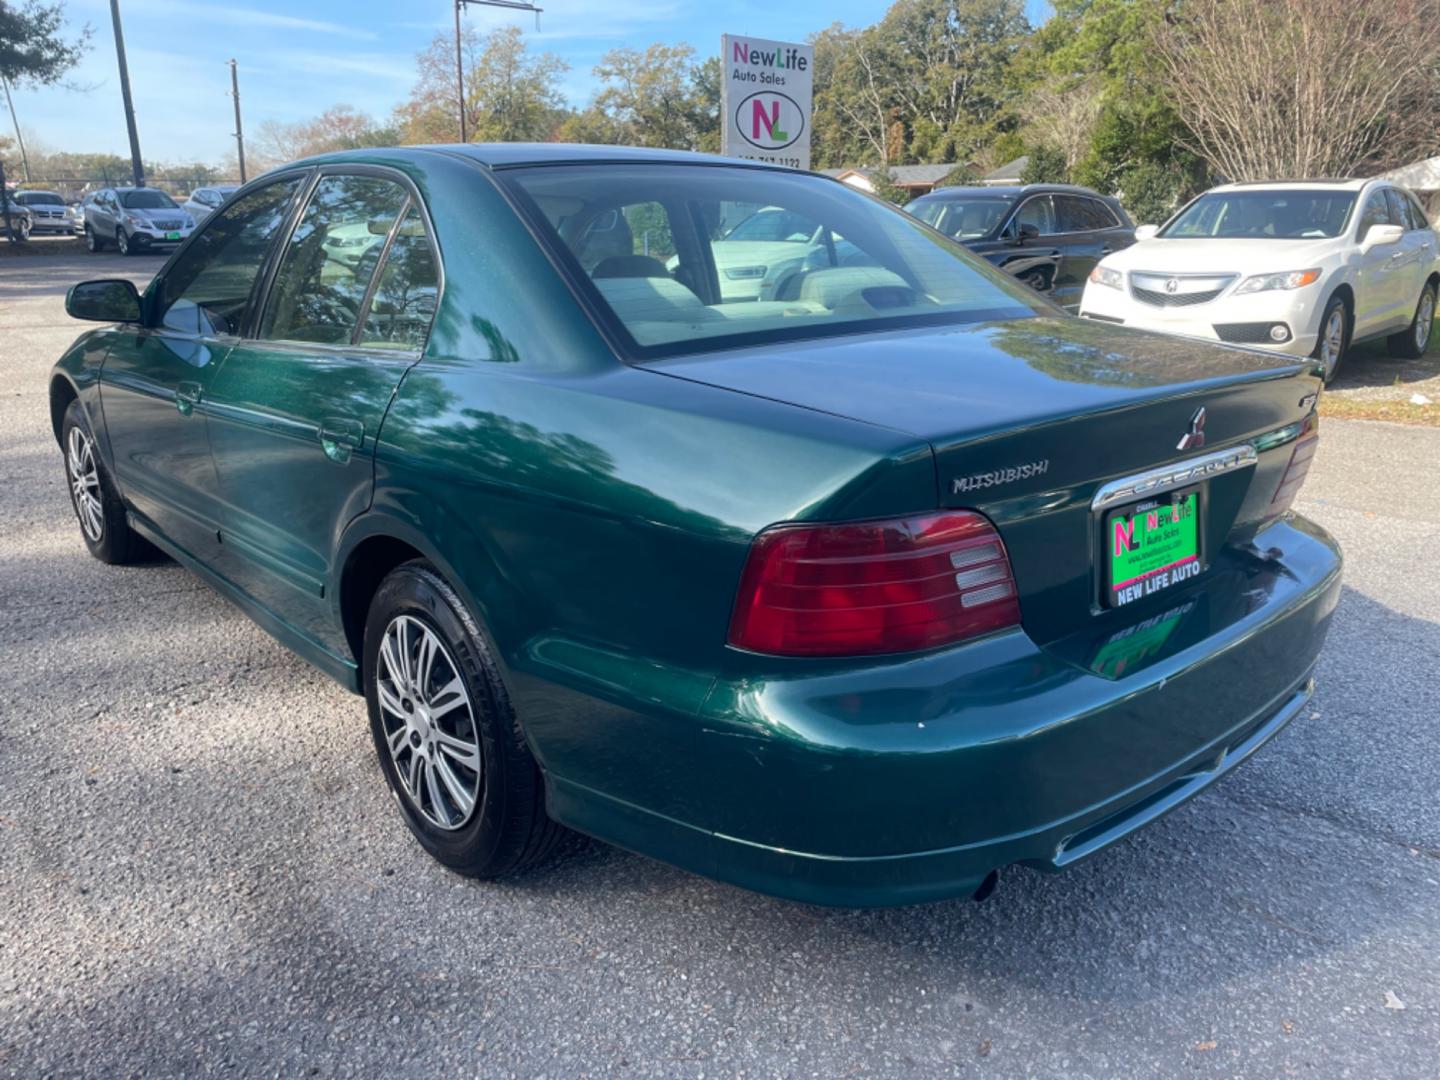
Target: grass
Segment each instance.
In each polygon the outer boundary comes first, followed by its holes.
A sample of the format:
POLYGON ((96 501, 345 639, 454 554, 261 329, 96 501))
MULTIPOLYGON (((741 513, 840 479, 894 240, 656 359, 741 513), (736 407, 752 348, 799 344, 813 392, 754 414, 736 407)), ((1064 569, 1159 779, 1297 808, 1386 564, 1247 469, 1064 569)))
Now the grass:
POLYGON ((1365 366, 1388 355, 1383 340, 1358 346, 1346 361, 1348 370, 1342 369, 1339 388, 1322 394, 1319 409, 1322 416, 1344 419, 1377 420, 1427 426, 1440 426, 1440 318, 1437 318, 1430 348, 1422 359, 1408 363, 1431 368, 1430 373, 1404 381, 1398 374, 1394 380, 1395 394, 1377 397, 1374 393, 1359 394, 1354 391, 1375 389, 1374 382, 1367 387, 1345 386, 1347 374, 1354 374, 1356 361, 1365 366), (1417 391, 1433 399, 1430 405, 1412 404, 1408 398, 1417 391))

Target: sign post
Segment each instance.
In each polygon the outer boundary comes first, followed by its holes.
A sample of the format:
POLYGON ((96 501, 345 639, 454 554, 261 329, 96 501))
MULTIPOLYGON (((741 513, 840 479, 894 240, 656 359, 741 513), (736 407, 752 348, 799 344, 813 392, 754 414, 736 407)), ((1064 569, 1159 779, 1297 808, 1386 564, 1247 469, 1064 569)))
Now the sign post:
POLYGON ((810 150, 814 56, 812 46, 728 34, 722 36, 722 154, 809 170, 810 150))

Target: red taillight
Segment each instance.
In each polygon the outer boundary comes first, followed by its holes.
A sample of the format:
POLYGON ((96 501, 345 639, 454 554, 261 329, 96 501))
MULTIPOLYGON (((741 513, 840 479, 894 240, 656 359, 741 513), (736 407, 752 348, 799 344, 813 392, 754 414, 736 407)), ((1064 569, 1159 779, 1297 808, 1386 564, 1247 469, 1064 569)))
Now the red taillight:
POLYGON ((1306 419, 1300 434, 1294 444, 1289 463, 1273 498, 1271 510, 1277 514, 1289 508, 1305 479, 1319 443, 1318 416, 1312 412, 1306 419))
POLYGON ((869 655, 920 650, 956 642, 1019 624, 1017 589, 1001 538, 991 523, 979 513, 959 510, 893 520, 821 525, 782 525, 763 531, 754 541, 742 577, 728 637, 730 645, 760 653, 803 656, 869 655))

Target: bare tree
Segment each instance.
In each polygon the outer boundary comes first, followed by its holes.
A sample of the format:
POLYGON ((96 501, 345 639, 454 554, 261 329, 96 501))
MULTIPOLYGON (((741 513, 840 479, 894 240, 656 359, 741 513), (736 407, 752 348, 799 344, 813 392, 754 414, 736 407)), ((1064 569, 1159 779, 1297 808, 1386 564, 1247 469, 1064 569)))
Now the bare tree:
POLYGON ((1353 175, 1436 153, 1439 138, 1434 110, 1440 90, 1440 16, 1436 0, 1186 0, 1173 6, 1154 41, 1168 78, 1170 95, 1193 136, 1189 147, 1231 180, 1353 175))
POLYGON ((1022 109, 1022 114, 1027 121, 1034 141, 1058 149, 1064 156, 1067 170, 1072 170, 1090 148, 1093 134, 1102 109, 1102 96, 1098 79, 1090 78, 1075 82, 1063 89, 1051 83, 1040 83, 1029 92, 1022 109))

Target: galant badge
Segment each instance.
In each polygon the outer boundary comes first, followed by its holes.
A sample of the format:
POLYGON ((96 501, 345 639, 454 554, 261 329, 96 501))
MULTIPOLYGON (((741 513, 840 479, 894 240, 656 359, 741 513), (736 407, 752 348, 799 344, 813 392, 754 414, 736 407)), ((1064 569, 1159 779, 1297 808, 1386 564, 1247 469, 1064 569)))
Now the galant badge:
POLYGON ((1189 430, 1179 441, 1176 446, 1176 450, 1185 450, 1203 447, 1207 441, 1204 430, 1206 419, 1206 407, 1200 406, 1191 417, 1189 430))

